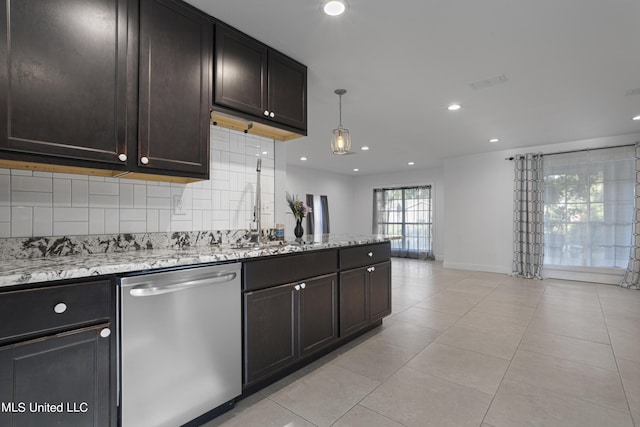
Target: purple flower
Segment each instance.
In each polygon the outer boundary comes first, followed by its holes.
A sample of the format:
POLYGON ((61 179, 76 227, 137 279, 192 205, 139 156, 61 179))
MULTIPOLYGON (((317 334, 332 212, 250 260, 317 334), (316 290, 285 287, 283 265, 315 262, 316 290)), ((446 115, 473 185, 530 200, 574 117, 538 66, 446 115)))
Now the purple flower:
POLYGON ((305 217, 309 213, 312 211, 310 207, 304 204, 305 203, 298 199, 297 195, 290 195, 287 191, 286 195, 286 199, 292 214, 293 214, 296 219, 301 219, 305 217))

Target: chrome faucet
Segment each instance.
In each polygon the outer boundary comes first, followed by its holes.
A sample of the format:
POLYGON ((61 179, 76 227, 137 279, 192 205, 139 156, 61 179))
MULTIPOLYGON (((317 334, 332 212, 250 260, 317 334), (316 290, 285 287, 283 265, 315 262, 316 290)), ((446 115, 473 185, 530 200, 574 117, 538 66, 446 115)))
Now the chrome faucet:
POLYGON ((254 221, 256 224, 256 234, 251 240, 255 242, 255 246, 259 246, 261 242, 261 169, 262 159, 258 157, 257 161, 256 172, 257 172, 256 195, 253 216, 254 221))

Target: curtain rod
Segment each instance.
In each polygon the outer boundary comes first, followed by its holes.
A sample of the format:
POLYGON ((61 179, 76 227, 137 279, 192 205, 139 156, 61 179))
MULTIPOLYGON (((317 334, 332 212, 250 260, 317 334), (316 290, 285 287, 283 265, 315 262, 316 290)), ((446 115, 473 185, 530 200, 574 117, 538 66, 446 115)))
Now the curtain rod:
MULTIPOLYGON (((564 151, 545 154, 541 154, 544 156, 549 156, 563 154, 582 152, 588 151, 592 151, 604 149, 609 149, 635 146, 638 143, 633 143, 635 144, 628 144, 613 146, 602 147, 582 149, 574 150, 570 150, 564 151)), ((511 161, 517 158, 515 157, 517 156, 511 156, 513 157, 508 157, 504 159, 507 160, 511 161)))

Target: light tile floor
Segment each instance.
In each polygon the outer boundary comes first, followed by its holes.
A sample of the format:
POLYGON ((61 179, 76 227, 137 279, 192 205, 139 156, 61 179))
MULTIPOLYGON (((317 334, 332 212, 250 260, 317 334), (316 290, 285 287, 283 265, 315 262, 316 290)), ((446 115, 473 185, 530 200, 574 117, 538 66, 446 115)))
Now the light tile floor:
POLYGON ((640 426, 640 292, 614 286, 554 280, 532 281, 498 274, 444 269, 439 262, 393 259, 393 312, 383 325, 278 382, 239 402, 234 410, 210 422, 205 426, 367 426, 453 426, 498 427, 530 426, 589 427, 640 426))

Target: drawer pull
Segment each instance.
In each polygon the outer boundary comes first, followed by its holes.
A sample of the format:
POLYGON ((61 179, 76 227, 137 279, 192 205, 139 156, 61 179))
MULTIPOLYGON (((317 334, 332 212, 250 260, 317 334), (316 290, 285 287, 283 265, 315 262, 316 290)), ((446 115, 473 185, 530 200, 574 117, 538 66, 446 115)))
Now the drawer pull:
POLYGON ((373 252, 370 252, 367 254, 369 257, 373 257, 373 252))
POLYGON ((140 162, 141 163, 145 165, 146 165, 150 162, 149 161, 148 157, 141 157, 140 162))
POLYGON ((269 117, 274 118, 275 117, 275 113, 274 112, 270 112, 269 117))
POLYGON ((127 155, 123 153, 121 154, 119 154, 118 159, 123 162, 125 162, 127 159, 127 155))
POLYGON ((100 336, 104 338, 106 338, 110 336, 111 334, 111 330, 109 328, 105 328, 100 331, 100 336))
POLYGON ((298 291, 301 289, 300 285, 295 285, 294 288, 297 292, 298 291))
POLYGON ((269 115, 269 111, 267 110, 265 110, 263 114, 263 115, 268 117, 269 115))
POLYGON ((300 286, 301 289, 305 289, 306 285, 306 283, 301 283, 300 286))
POLYGON ((58 314, 60 314, 64 313, 67 309, 67 305, 64 303, 59 303, 54 306, 54 312, 58 314))

